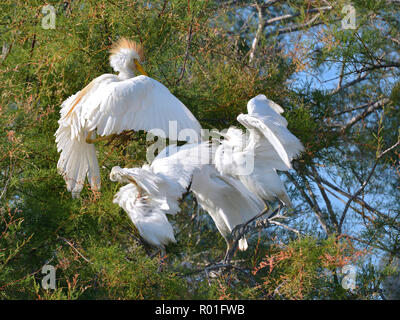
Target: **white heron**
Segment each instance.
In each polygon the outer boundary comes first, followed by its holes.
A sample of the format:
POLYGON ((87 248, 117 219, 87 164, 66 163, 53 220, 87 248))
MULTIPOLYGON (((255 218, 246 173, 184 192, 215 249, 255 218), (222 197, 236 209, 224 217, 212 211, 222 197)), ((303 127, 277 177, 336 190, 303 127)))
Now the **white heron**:
MULTIPOLYGON (((122 38, 112 46, 110 58, 110 65, 119 75, 104 74, 94 79, 83 89, 65 100, 61 106, 59 128, 55 134, 58 152, 60 152, 60 156, 57 166, 58 170, 63 176, 66 182, 68 191, 75 197, 80 194, 87 176, 92 189, 100 190, 100 172, 95 148, 93 143, 128 130, 141 130, 150 131, 157 128, 169 138, 170 121, 175 121, 175 128, 178 133, 184 130, 190 130, 198 140, 201 128, 199 123, 190 111, 161 83, 147 76, 141 65, 143 58, 143 49, 133 41, 122 38), (96 133, 101 137, 94 139, 96 133), (139 71, 142 75, 136 76, 139 71)), ((177 140, 187 140, 187 137, 175 136, 177 133, 172 133, 177 140)), ((161 133, 157 130, 156 135, 161 133)))
MULTIPOLYGON (((218 230, 225 240, 227 244, 227 255, 233 245, 232 230, 237 226, 244 224, 262 212, 264 206, 262 201, 250 191, 238 180, 234 178, 220 174, 211 164, 195 170, 191 186, 191 190, 194 194, 199 204, 211 217, 215 223, 218 230)), ((238 248, 243 251, 247 249, 248 245, 244 237, 239 240, 238 248)))
POLYGON ((250 136, 246 137, 240 129, 231 128, 223 136, 225 138, 215 151, 215 166, 222 175, 228 175, 239 179, 249 190, 257 195, 267 203, 266 201, 272 201, 277 198, 287 206, 292 208, 292 203, 276 170, 287 170, 291 168, 291 160, 298 156, 302 152, 303 148, 301 143, 287 128, 287 122, 285 118, 280 115, 283 111, 281 107, 263 95, 258 95, 250 100, 247 106, 248 114, 240 114, 236 119, 247 128, 250 136))
POLYGON ((164 149, 154 160, 150 165, 145 165, 140 168, 121 168, 117 166, 112 168, 110 175, 111 181, 117 181, 128 184, 122 187, 115 196, 113 202, 118 204, 126 211, 138 230, 142 238, 150 244, 159 248, 164 252, 166 245, 172 242, 176 242, 172 227, 165 214, 175 214, 180 210, 179 205, 179 201, 183 194, 187 192, 192 179, 193 172, 208 163, 210 149, 208 142, 199 144, 189 144, 179 147, 172 145, 164 149))
POLYGON ((165 250, 165 245, 176 242, 174 235, 173 229, 166 216, 165 212, 147 196, 142 194, 139 188, 137 188, 135 184, 128 184, 120 188, 120 189, 115 196, 113 202, 118 204, 127 213, 137 229, 142 238, 148 243, 160 249, 164 254, 165 250))

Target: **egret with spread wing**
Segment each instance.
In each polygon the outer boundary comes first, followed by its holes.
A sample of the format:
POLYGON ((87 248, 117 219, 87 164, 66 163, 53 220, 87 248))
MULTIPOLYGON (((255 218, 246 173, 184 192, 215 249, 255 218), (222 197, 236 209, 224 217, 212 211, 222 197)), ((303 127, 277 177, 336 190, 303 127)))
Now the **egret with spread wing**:
POLYGON ((121 188, 114 198, 114 203, 118 203, 128 214, 138 230, 143 239, 149 243, 163 250, 168 243, 175 241, 172 227, 168 221, 166 214, 175 214, 180 210, 179 205, 179 201, 183 194, 188 191, 194 170, 201 168, 207 163, 211 149, 208 142, 198 144, 189 144, 179 147, 173 145, 166 148, 155 158, 151 165, 145 165, 140 168, 127 168, 113 167, 110 176, 111 181, 117 181, 129 184, 121 188))
POLYGON ((237 178, 252 192, 256 194, 265 201, 273 200, 277 198, 287 206, 292 208, 292 203, 276 170, 287 170, 291 168, 291 161, 300 154, 303 149, 301 142, 287 129, 287 120, 279 114, 284 111, 281 107, 263 95, 259 95, 249 101, 247 106, 248 114, 241 114, 236 119, 247 128, 249 132, 249 137, 245 136, 240 129, 230 128, 224 136, 225 138, 217 149, 215 155, 215 163, 216 167, 221 174, 231 176, 237 178))
POLYGON ((128 130, 139 130, 152 131, 156 135, 164 134, 168 138, 172 120, 177 131, 171 134, 177 140, 187 140, 187 137, 176 136, 176 132, 184 131, 191 133, 190 138, 193 142, 200 137, 201 126, 191 112, 161 83, 148 77, 140 64, 143 59, 143 49, 132 41, 122 38, 111 49, 110 63, 112 67, 119 75, 104 74, 94 79, 83 89, 63 102, 58 130, 55 134, 57 146, 60 156, 57 166, 58 170, 63 176, 66 182, 68 191, 75 197, 80 194, 87 176, 92 189, 100 190, 100 172, 95 148, 93 143, 121 133, 128 130), (137 71, 143 75, 136 76, 137 71), (99 138, 95 138, 96 132, 99 138))

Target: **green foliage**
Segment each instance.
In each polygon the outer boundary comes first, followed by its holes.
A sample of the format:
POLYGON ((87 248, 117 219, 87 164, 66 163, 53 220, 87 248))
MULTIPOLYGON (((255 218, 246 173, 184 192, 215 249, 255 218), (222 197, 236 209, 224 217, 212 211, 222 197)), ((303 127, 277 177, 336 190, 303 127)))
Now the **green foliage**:
POLYGON ((395 104, 398 105, 400 104, 400 82, 397 82, 394 86, 391 92, 390 97, 391 101, 395 104))
POLYGON ((19 258, 25 246, 30 242, 32 235, 27 236, 21 235, 23 220, 19 211, 8 208, 7 212, 2 211, 2 222, 0 226, 0 283, 1 287, 0 292, 0 298, 5 299, 22 298, 31 292, 33 283, 31 275, 22 276, 20 270, 13 268, 13 262, 19 258))
POLYGON ((398 5, 389 6, 386 1, 351 1, 357 10, 357 29, 341 30, 342 8, 348 1, 337 1, 332 9, 319 12, 316 8, 327 6, 324 1, 295 1, 266 4, 262 12, 265 20, 290 14, 294 16, 265 24, 252 62, 248 57, 258 28, 257 11, 252 2, 159 0, 148 2, 127 0, 115 1, 100 0, 48 1, 56 8, 56 29, 45 29, 41 26, 43 1, 5 1, 0 4, 0 235, 0 299, 375 299, 381 281, 397 274, 358 259, 365 248, 389 252, 392 258, 399 255, 398 151, 388 152, 367 187, 351 205, 342 230, 337 225, 351 190, 357 190, 368 175, 377 153, 395 144, 398 138, 400 118, 398 43, 399 36, 398 5), (56 171, 58 156, 54 139, 61 102, 101 74, 113 72, 108 62, 108 51, 112 42, 123 36, 137 40, 145 49, 145 68, 150 76, 160 81, 188 106, 204 127, 222 129, 235 124, 238 113, 246 112, 247 100, 258 94, 264 94, 284 107, 289 129, 303 142, 306 150, 299 160, 299 167, 288 174, 290 195, 297 200, 295 212, 289 215, 289 225, 309 235, 296 241, 292 232, 272 228, 249 236, 249 249, 235 255, 235 269, 206 269, 223 258, 227 246, 209 216, 197 208, 190 194, 181 202, 182 211, 171 219, 178 243, 167 247, 167 257, 161 259, 155 249, 144 243, 127 215, 111 200, 121 185, 109 182, 109 170, 115 165, 132 167, 143 165, 148 144, 142 131, 122 143, 97 143, 102 182, 101 195, 85 186, 80 199, 72 199, 62 178, 56 171), (356 292, 345 291, 341 285, 339 268, 351 262, 359 266, 356 292), (41 269, 46 263, 56 267, 57 290, 43 290, 41 269), (317 164, 325 169, 319 176, 336 184, 340 191, 330 188, 327 200, 314 169, 317 164), (390 97, 391 103, 364 114, 370 104, 384 97, 390 97), (356 232, 358 242, 342 239, 343 230, 356 232), (330 76, 342 84, 331 90, 323 85, 330 76), (319 86, 298 77, 302 73, 318 78, 319 86), (363 115, 355 124, 341 130, 352 118, 363 115), (306 24, 318 13, 316 24, 306 24))
POLYGON ((267 255, 254 270, 255 274, 263 279, 263 284, 259 289, 266 290, 270 296, 274 294, 280 298, 289 299, 312 299, 316 298, 345 299, 346 297, 352 297, 351 292, 344 290, 337 276, 341 274, 341 268, 352 262, 356 262, 362 254, 354 249, 348 240, 331 237, 326 240, 321 241, 308 237, 303 239, 291 242, 286 246, 276 245, 272 246, 267 255))

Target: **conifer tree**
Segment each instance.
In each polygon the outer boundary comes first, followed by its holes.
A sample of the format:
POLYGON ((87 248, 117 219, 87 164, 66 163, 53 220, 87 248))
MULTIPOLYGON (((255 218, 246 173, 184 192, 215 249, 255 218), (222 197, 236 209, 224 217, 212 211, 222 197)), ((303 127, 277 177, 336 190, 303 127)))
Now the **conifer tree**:
POLYGON ((399 199, 400 49, 399 1, 389 0, 347 1, 313 0, 270 1, 200 0, 171 0, 137 1, 86 0, 52 1, 45 7, 42 0, 18 1, 4 0, 0 7, 0 299, 238 299, 375 299, 394 298, 387 281, 398 282, 397 260, 400 254, 399 219, 399 199), (112 73, 107 53, 112 42, 123 36, 136 40, 145 48, 146 70, 151 77, 161 82, 189 108, 205 128, 221 130, 237 124, 236 115, 246 111, 246 101, 258 94, 264 94, 282 106, 291 131, 304 143, 305 151, 289 173, 281 173, 296 209, 282 222, 290 228, 272 226, 249 234, 249 250, 236 254, 230 265, 222 268, 215 265, 224 255, 225 243, 209 216, 197 207, 191 194, 182 200, 180 213, 171 219, 178 243, 168 246, 161 272, 159 253, 141 240, 128 216, 111 200, 120 186, 109 181, 109 171, 115 165, 130 167, 142 165, 146 160, 146 136, 140 131, 122 143, 97 144, 102 180, 102 193, 93 192, 86 185, 80 199, 72 199, 56 169, 58 155, 54 139, 61 103, 102 73, 112 73), (42 289, 43 265, 53 265, 56 270, 56 289, 42 289), (343 285, 346 279, 354 280, 354 286, 343 285))

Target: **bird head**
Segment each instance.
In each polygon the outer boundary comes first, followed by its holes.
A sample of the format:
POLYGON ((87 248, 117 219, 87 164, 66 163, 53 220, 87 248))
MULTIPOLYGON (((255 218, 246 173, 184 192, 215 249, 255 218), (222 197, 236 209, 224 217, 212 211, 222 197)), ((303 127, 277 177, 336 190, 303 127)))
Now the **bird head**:
POLYGON ((111 171, 110 174, 110 180, 114 182, 118 182, 117 181, 121 182, 125 182, 126 181, 122 181, 122 176, 123 176, 122 172, 122 168, 118 166, 114 166, 111 171))
POLYGON ((121 74, 130 76, 130 77, 137 73, 147 75, 141 64, 144 60, 144 55, 143 48, 135 42, 126 38, 122 38, 114 43, 111 48, 110 53, 110 64, 113 69, 121 74))
POLYGON ((134 185, 138 191, 138 195, 139 197, 143 197, 148 194, 147 193, 137 182, 134 178, 134 171, 138 168, 134 168, 130 169, 130 172, 126 172, 126 169, 124 169, 118 166, 114 166, 111 171, 110 174, 110 180, 114 182, 130 183, 134 185))
POLYGON ((284 112, 283 108, 276 103, 269 99, 264 95, 260 94, 255 97, 249 100, 247 105, 248 113, 248 114, 253 115, 268 116, 272 115, 271 112, 274 113, 280 114, 284 112))

